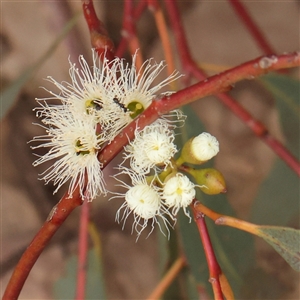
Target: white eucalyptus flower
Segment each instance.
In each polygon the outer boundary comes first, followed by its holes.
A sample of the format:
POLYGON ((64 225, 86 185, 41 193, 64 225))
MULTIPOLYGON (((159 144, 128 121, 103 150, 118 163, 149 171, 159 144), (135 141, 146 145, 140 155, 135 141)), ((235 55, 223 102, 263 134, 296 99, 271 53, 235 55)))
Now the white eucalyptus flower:
POLYGON ((54 84, 58 88, 59 92, 57 93, 47 90, 53 97, 37 99, 40 105, 41 115, 43 114, 42 110, 49 107, 47 103, 50 100, 58 100, 60 104, 64 104, 69 106, 69 110, 72 110, 75 115, 85 115, 89 118, 93 119, 95 124, 99 124, 106 135, 108 141, 112 140, 131 120, 129 114, 119 102, 116 97, 119 92, 119 84, 116 75, 118 72, 120 60, 116 59, 112 61, 105 60, 102 64, 93 49, 93 64, 91 68, 83 56, 79 56, 79 68, 74 64, 70 62, 70 68, 69 72, 71 81, 70 83, 66 82, 59 83, 51 77, 47 79, 54 84))
POLYGON ((96 133, 96 125, 92 119, 74 114, 68 110, 68 106, 64 105, 60 107, 49 107, 43 111, 44 119, 41 121, 47 126, 39 125, 46 129, 47 135, 34 137, 33 142, 41 142, 36 146, 32 146, 32 149, 44 148, 50 148, 48 152, 44 155, 39 157, 32 165, 37 166, 43 163, 54 160, 52 165, 41 174, 41 178, 47 182, 52 181, 57 187, 54 193, 65 183, 70 180, 68 192, 71 198, 74 191, 78 186, 83 199, 90 201, 99 193, 106 193, 101 166, 97 158, 97 154, 105 140, 104 136, 96 133))
POLYGON ((184 175, 181 173, 176 173, 176 175, 167 180, 163 185, 163 195, 162 197, 166 206, 169 208, 172 208, 172 215, 176 216, 180 208, 183 208, 185 214, 190 218, 187 208, 192 202, 196 195, 195 186, 186 175, 184 175))
POLYGON ((144 175, 136 173, 133 170, 122 167, 122 171, 113 177, 121 184, 117 185, 128 190, 124 193, 112 193, 116 195, 110 199, 119 198, 124 198, 125 201, 117 212, 116 219, 119 223, 123 221, 123 229, 127 219, 132 213, 134 220, 132 227, 132 231, 135 230, 139 236, 143 230, 147 227, 149 221, 151 223, 152 229, 149 234, 153 231, 155 223, 158 225, 162 233, 164 232, 159 221, 160 218, 166 229, 169 234, 168 224, 170 225, 166 217, 168 214, 173 221, 174 219, 166 208, 162 204, 161 198, 162 194, 160 188, 154 184, 154 179, 149 183, 144 175), (131 185, 124 182, 118 178, 121 174, 125 174, 129 176, 131 181, 131 185))
MULTIPOLYGON (((164 64, 151 64, 151 60, 146 61, 140 70, 136 70, 135 63, 137 53, 133 57, 132 67, 125 63, 122 59, 116 58, 111 61, 100 62, 97 54, 93 49, 93 63, 91 68, 82 55, 79 59, 79 67, 70 62, 70 82, 59 83, 51 77, 47 79, 58 88, 58 92, 47 91, 53 96, 36 100, 40 105, 36 110, 38 116, 42 118, 43 128, 47 130, 47 135, 35 137, 33 141, 42 143, 31 148, 35 149, 48 147, 49 151, 34 162, 35 166, 54 160, 53 164, 41 175, 46 182, 53 181, 57 187, 55 192, 65 183, 70 180, 69 191, 70 197, 78 186, 81 194, 86 199, 91 200, 99 193, 106 193, 100 164, 97 159, 97 154, 104 145, 112 141, 118 133, 139 114, 150 105, 158 90, 180 77, 176 72, 155 86, 151 87, 154 81, 164 68, 164 64)), ((150 157, 153 161, 153 167, 157 162, 167 164, 176 147, 172 144, 174 138, 169 129, 165 138, 169 140, 169 147, 163 140, 158 130, 157 147, 161 147, 161 153, 153 151, 150 157), (166 153, 165 157, 159 157, 166 153)), ((145 217, 140 214, 139 218, 145 217)))
MULTIPOLYGON (((132 65, 125 64, 121 58, 119 61, 119 72, 118 76, 119 88, 119 92, 116 96, 119 100, 130 113, 131 120, 133 119, 149 107, 155 97, 156 97, 159 90, 168 85, 182 76, 177 72, 172 73, 171 75, 162 81, 155 85, 153 85, 154 82, 166 66, 164 62, 157 63, 150 59, 144 62, 140 69, 135 68, 135 64, 137 56, 137 51, 132 58, 132 65)), ((169 94, 172 92, 165 92, 160 94, 163 95, 169 94)))
POLYGON ((164 119, 159 119, 146 127, 139 132, 138 127, 135 131, 135 138, 130 144, 125 147, 125 159, 130 159, 130 165, 136 172, 143 173, 149 173, 151 169, 157 166, 170 166, 172 158, 177 151, 176 147, 174 143, 174 131, 169 129, 169 123, 164 119))

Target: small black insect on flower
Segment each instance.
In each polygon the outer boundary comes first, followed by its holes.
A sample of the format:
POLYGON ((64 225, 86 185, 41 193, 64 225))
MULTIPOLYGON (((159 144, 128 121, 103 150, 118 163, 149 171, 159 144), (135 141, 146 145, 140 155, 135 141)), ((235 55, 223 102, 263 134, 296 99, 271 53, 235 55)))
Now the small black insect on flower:
POLYGON ((122 108, 125 113, 129 110, 128 109, 123 103, 122 104, 118 98, 114 97, 113 99, 114 103, 115 103, 121 108, 122 108))

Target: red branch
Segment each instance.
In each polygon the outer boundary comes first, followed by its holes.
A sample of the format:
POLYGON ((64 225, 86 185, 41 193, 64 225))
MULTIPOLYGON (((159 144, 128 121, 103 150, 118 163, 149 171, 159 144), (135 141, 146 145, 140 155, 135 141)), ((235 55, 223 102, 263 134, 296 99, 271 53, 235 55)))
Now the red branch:
MULTIPOLYGON (((143 13, 147 6, 147 0, 140 0, 138 4, 135 8, 133 12, 133 20, 135 20, 135 22, 139 19, 142 13, 143 13)), ((122 57, 125 51, 128 44, 129 39, 128 38, 124 33, 122 37, 122 38, 117 48, 116 52, 116 56, 118 57, 122 57)), ((127 30, 127 24, 123 19, 123 23, 122 27, 121 32, 126 32, 127 30)))
POLYGON ((276 52, 267 41, 266 37, 263 34, 259 28, 255 23, 246 9, 243 5, 239 0, 228 0, 237 13, 241 20, 247 28, 258 45, 265 54, 275 54, 276 52))
MULTIPOLYGON (((139 40, 137 36, 136 29, 136 21, 134 18, 134 10, 133 1, 131 0, 125 0, 124 3, 123 22, 122 31, 121 31, 123 36, 128 42, 128 47, 130 51, 130 52, 133 56, 137 50, 141 48, 140 45, 139 40)), ((143 61, 141 54, 141 52, 140 51, 136 57, 136 59, 135 63, 137 68, 141 68, 143 61)))
MULTIPOLYGON (((126 127, 115 139, 114 141, 105 147, 99 155, 99 160, 105 165, 113 159, 117 153, 121 151, 126 144, 134 137, 134 131, 137 125, 141 129, 155 120, 161 115, 165 114, 184 105, 191 103, 197 100, 214 94, 218 94, 223 91, 228 89, 232 85, 241 80, 253 78, 271 71, 273 71, 285 68, 295 67, 300 65, 300 53, 291 53, 277 56, 268 57, 268 56, 258 58, 231 69, 210 77, 204 80, 169 96, 165 96, 159 100, 153 101, 151 105, 133 122, 126 127)), ((290 159, 287 162, 294 171, 300 176, 300 165, 296 158, 295 158, 284 150, 285 155, 290 159)), ((268 144, 271 140, 270 137, 263 135, 268 140, 268 144)), ((264 134, 265 130, 261 133, 264 134)))
POLYGON ((22 256, 15 269, 8 284, 5 292, 3 296, 3 300, 14 300, 18 299, 18 297, 25 282, 33 266, 40 255, 52 237, 66 219, 74 209, 82 204, 78 189, 73 193, 73 198, 68 198, 68 194, 64 195, 57 205, 54 206, 47 219, 43 226, 34 238, 22 256))
MULTIPOLYGON (((238 103, 233 98, 226 94, 222 93, 218 93, 216 96, 239 118, 260 138, 284 161, 285 161, 287 165, 299 175, 300 175, 300 168, 299 163, 295 157, 284 147, 284 145, 270 135, 266 127, 262 123, 258 121, 238 103)), ((188 74, 186 75, 192 75, 199 80, 205 80, 206 74, 201 70, 199 68, 192 58, 187 45, 187 41, 185 35, 181 21, 180 15, 175 1, 165 1, 171 21, 179 53, 182 63, 182 65, 188 74)), ((271 70, 267 66, 277 59, 277 56, 273 55, 274 56, 267 56, 259 62, 256 62, 256 67, 262 68, 267 67, 268 71, 266 69, 266 73, 271 70)), ((252 70, 249 69, 248 79, 251 79, 251 76, 258 76, 253 74, 252 70)), ((293 66, 299 66, 299 54, 296 53, 297 58, 295 58, 298 62, 293 66)), ((218 92, 224 92, 227 90, 223 89, 218 92)), ((226 88, 230 89, 229 84, 226 88)), ((247 75, 246 77, 243 79, 247 79, 247 75)), ((235 80, 231 83, 233 84, 235 80)))
POLYGON ((105 57, 109 60, 112 60, 114 57, 114 45, 108 34, 108 33, 104 25, 98 18, 96 14, 92 0, 82 0, 83 13, 89 28, 91 39, 91 43, 92 47, 96 50, 100 58, 105 57))
POLYGON ((211 242, 207 228, 204 214, 203 214, 194 208, 194 201, 191 206, 194 215, 194 219, 197 225, 203 245, 204 250, 206 258, 208 264, 209 272, 210 277, 209 280, 212 285, 215 300, 219 300, 224 299, 223 296, 220 282, 219 278, 222 273, 221 269, 217 261, 211 242))

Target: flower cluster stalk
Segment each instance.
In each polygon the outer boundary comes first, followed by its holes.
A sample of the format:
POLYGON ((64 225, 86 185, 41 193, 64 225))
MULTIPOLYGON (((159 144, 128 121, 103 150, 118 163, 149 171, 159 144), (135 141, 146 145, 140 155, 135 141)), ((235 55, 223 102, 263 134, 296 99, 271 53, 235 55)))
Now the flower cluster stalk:
POLYGON ((194 209, 194 205, 191 204, 194 216, 195 221, 197 225, 200 236, 202 241, 205 254, 208 265, 209 271, 209 277, 210 275, 209 281, 212 285, 214 296, 214 300, 220 300, 224 299, 223 295, 220 281, 220 277, 222 273, 221 269, 217 261, 211 242, 207 228, 204 214, 194 209))
MULTIPOLYGON (((296 52, 276 56, 276 60, 266 68, 260 68, 259 63, 268 57, 260 57, 242 64, 236 67, 210 77, 191 86, 181 90, 171 95, 162 97, 161 99, 152 102, 152 103, 149 107, 122 131, 114 140, 114 142, 108 145, 100 152, 98 157, 105 167, 113 158, 116 154, 120 152, 127 143, 134 138, 134 132, 137 123, 140 129, 153 122, 161 115, 165 114, 182 106, 211 95, 218 94, 237 82, 247 79, 250 77, 257 77, 272 71, 300 66, 300 53, 296 52)), ((296 158, 286 151, 283 152, 287 155, 284 157, 281 156, 297 174, 300 175, 300 165, 296 158)))
POLYGON ((111 60, 114 58, 114 54, 115 52, 113 43, 109 36, 107 31, 102 22, 98 18, 95 11, 94 5, 92 0, 82 0, 82 5, 84 16, 88 26, 90 32, 91 40, 91 44, 93 48, 98 52, 99 57, 104 57, 104 52, 106 59, 111 60))

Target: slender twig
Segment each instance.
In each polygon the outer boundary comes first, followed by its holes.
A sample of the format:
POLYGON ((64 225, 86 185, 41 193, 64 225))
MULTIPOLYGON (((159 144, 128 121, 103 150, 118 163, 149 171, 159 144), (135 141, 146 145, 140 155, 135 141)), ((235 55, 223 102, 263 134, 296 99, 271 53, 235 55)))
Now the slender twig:
POLYGON ((194 210, 200 213, 204 214, 215 222, 216 225, 223 225, 228 226, 242 230, 258 236, 261 235, 257 228, 261 227, 261 226, 238 219, 234 217, 232 217, 218 213, 205 206, 201 203, 199 202, 195 202, 194 206, 194 210))
MULTIPOLYGON (((159 34, 160 38, 160 40, 162 44, 167 65, 168 74, 170 75, 175 70, 175 66, 172 47, 168 32, 166 21, 165 21, 163 13, 161 6, 157 0, 148 0, 148 6, 149 10, 153 13, 155 19, 159 34)), ((176 90, 173 88, 174 82, 172 82, 171 85, 172 89, 176 90)))
MULTIPOLYGON (((3 278, 6 274, 6 273, 14 268, 20 259, 23 254, 26 250, 28 246, 26 245, 27 246, 22 246, 22 248, 18 249, 14 252, 10 253, 10 254, 5 260, 0 263, 0 269, 1 271, 0 278, 3 278)), ((54 246, 59 245, 65 248, 66 245, 71 241, 78 237, 77 231, 75 234, 74 230, 64 230, 61 235, 57 236, 56 237, 49 246, 54 246)))
POLYGON ((16 267, 6 288, 5 292, 3 296, 3 300, 14 300, 18 299, 18 297, 25 282, 33 266, 40 255, 52 237, 55 233, 60 227, 65 220, 75 208, 81 205, 82 203, 78 189, 73 193, 73 198, 68 198, 68 194, 66 193, 59 202, 52 210, 43 226, 36 235, 22 256, 16 267))
POLYGON ((182 269, 186 264, 186 260, 185 257, 181 256, 174 263, 156 287, 153 292, 149 295, 148 300, 157 300, 161 298, 167 289, 177 276, 182 269))
POLYGON ((96 14, 92 0, 82 0, 83 13, 89 28, 91 39, 91 43, 92 47, 96 50, 100 58, 106 58, 111 61, 114 57, 114 45, 108 34, 108 33, 102 22, 98 18, 96 14))
MULTIPOLYGON (((184 105, 213 94, 217 94, 227 89, 233 84, 244 79, 247 79, 259 76, 268 72, 284 68, 300 66, 300 53, 291 53, 272 57, 261 57, 247 62, 234 68, 213 76, 207 79, 175 93, 152 102, 152 103, 135 121, 131 123, 115 138, 113 142, 106 146, 99 154, 98 158, 105 165, 115 157, 116 153, 120 152, 127 143, 133 138, 136 125, 141 129, 157 119, 160 115, 165 114, 184 105)), ((291 166, 296 173, 300 176, 300 164, 297 159, 290 155, 291 166)))
MULTIPOLYGON (((123 56, 128 44, 129 40, 124 33, 123 35, 116 50, 115 54, 117 57, 121 57, 123 56)), ((141 0, 134 9, 133 16, 133 20, 134 18, 135 22, 139 19, 142 13, 143 13, 147 6, 147 0, 141 0)), ((123 23, 122 27, 121 32, 126 32, 126 28, 123 26, 127 26, 126 25, 123 18, 123 23)))
POLYGON ((220 278, 222 272, 220 267, 217 261, 211 242, 205 221, 204 214, 200 212, 194 208, 194 203, 192 203, 191 207, 193 211, 195 221, 197 225, 200 236, 202 241, 205 254, 208 265, 210 278, 208 279, 212 285, 215 300, 219 300, 224 299, 221 287, 220 278))
POLYGON ((228 0, 229 2, 237 13, 241 20, 247 28, 255 41, 257 42, 257 44, 265 54, 275 54, 276 52, 268 42, 266 38, 254 21, 251 17, 244 5, 239 1, 241 0, 228 0))
MULTIPOLYGON (((122 34, 128 41, 128 44, 130 52, 133 56, 137 50, 141 48, 140 45, 139 40, 137 36, 135 24, 136 20, 134 18, 134 10, 133 1, 131 0, 125 0, 124 3, 123 21, 122 34)), ((141 51, 137 54, 135 64, 136 62, 136 69, 140 69, 143 63, 143 59, 142 56, 141 51)))
POLYGON ((88 239, 88 234, 89 212, 89 202, 85 201, 82 206, 81 209, 80 219, 79 226, 79 238, 78 245, 79 243, 78 260, 77 282, 76 289, 76 298, 74 299, 80 300, 85 299, 86 274, 87 262, 88 239))
MULTIPOLYGON (((216 96, 238 117, 263 141, 284 161, 285 161, 288 166, 300 176, 300 170, 299 163, 297 160, 284 145, 270 135, 266 127, 262 123, 257 120, 229 95, 222 93, 228 91, 225 89, 220 91, 216 96)), ((189 49, 181 21, 180 15, 175 1, 165 1, 171 21, 176 41, 183 67, 186 71, 188 76, 192 75, 199 80, 205 80, 207 76, 198 66, 192 58, 189 49)), ((268 56, 260 62, 261 66, 268 66, 273 60, 277 60, 275 55, 268 57, 268 56)), ((252 74, 251 71, 248 75, 250 80, 252 74)), ((230 90, 231 88, 228 84, 227 88, 230 90)), ((299 63, 295 65, 299 66, 299 63)))

